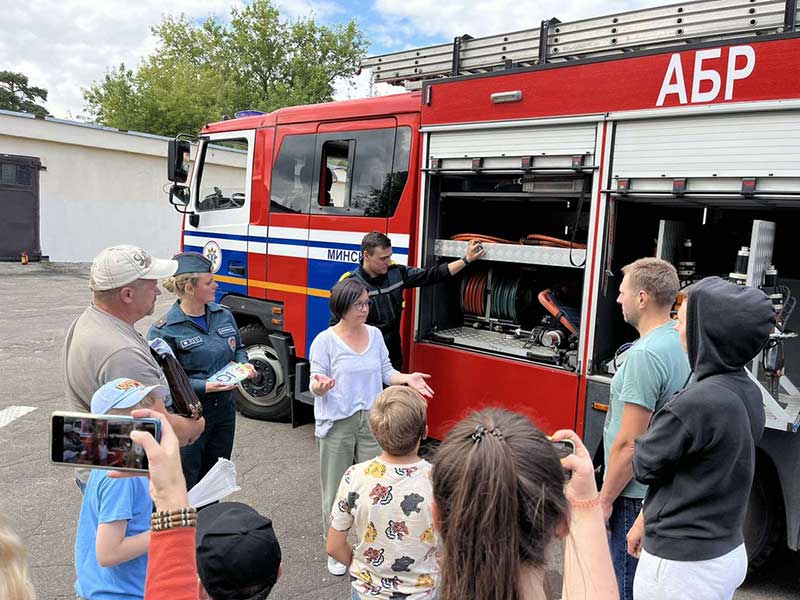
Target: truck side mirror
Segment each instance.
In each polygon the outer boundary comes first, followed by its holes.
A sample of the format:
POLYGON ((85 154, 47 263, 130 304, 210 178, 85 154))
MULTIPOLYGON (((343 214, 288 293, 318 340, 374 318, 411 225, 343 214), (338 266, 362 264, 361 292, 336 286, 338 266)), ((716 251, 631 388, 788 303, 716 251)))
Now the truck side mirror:
POLYGON ((184 206, 188 205, 190 198, 189 188, 177 185, 171 185, 169 192, 169 202, 174 206, 184 206))
POLYGON ((188 180, 190 153, 191 147, 189 141, 174 139, 169 141, 168 152, 168 172, 167 176, 168 180, 177 183, 184 183, 188 180))

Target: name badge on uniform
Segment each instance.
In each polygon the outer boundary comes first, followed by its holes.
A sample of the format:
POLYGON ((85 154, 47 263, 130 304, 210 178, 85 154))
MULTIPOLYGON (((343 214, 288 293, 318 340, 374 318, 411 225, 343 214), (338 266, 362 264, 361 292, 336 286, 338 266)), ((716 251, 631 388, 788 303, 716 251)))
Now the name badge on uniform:
POLYGON ((195 337, 183 339, 178 341, 179 349, 186 350, 203 344, 203 340, 201 336, 195 336, 195 337))
POLYGON ((236 328, 230 325, 226 325, 217 329, 218 334, 223 337, 234 335, 236 332, 236 328))

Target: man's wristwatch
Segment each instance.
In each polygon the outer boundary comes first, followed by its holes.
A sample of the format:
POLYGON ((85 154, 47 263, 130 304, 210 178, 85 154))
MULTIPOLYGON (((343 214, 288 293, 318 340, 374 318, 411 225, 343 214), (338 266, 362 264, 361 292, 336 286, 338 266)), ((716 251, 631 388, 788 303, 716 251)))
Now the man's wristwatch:
POLYGON ((461 259, 465 265, 466 266, 470 264, 470 263, 465 254, 461 259))

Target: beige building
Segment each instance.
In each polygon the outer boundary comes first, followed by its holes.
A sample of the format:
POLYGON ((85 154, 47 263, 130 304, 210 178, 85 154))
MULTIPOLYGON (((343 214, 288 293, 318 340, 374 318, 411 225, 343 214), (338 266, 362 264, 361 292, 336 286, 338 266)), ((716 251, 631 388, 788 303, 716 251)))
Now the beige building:
MULTIPOLYGON (((146 134, 129 132, 52 118, 38 119, 29 114, 0 111, 0 260, 17 260, 24 250, 35 260, 37 253, 59 262, 88 262, 105 246, 122 243, 140 244, 156 255, 170 255, 179 249, 182 216, 168 204, 166 172, 167 138, 146 134)), ((240 179, 246 160, 242 154, 217 148, 210 158, 222 174, 240 179)))

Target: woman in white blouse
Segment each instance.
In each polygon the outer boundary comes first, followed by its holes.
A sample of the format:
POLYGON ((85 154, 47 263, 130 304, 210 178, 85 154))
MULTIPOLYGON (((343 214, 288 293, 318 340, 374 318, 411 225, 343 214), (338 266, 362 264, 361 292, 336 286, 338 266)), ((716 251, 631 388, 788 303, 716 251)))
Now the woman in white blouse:
MULTIPOLYGON (((323 531, 327 532, 331 507, 342 476, 351 465, 379 455, 381 451, 368 426, 368 410, 385 385, 409 385, 428 398, 434 395, 426 380, 430 375, 419 373, 403 374, 393 369, 380 329, 365 324, 371 306, 366 286, 358 278, 350 277, 339 282, 332 290, 330 300, 331 313, 339 319, 338 323, 321 332, 313 341, 310 348, 311 380, 310 388, 315 397, 315 434, 319 441, 323 512, 323 531)), ((328 568, 333 575, 344 575, 346 567, 329 557, 328 568)))

